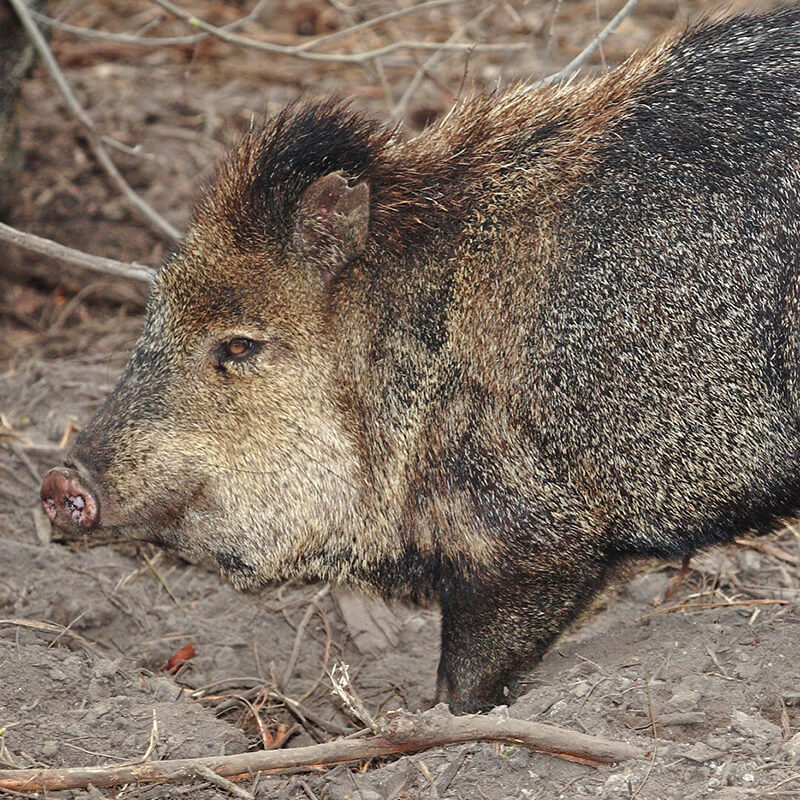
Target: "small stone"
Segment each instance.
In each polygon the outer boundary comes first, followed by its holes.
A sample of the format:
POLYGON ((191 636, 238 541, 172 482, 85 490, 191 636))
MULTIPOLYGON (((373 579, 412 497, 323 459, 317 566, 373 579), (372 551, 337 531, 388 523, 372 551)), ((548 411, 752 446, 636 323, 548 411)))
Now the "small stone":
POLYGON ((800 692, 786 692, 783 696, 783 700, 786 706, 793 707, 800 707, 800 692))
POLYGON ((749 738, 754 738, 772 741, 780 740, 782 733, 780 727, 768 721, 757 715, 749 715, 739 711, 734 711, 732 715, 731 729, 742 736, 749 738))
POLYGON ((694 710, 702 697, 701 693, 695 689, 681 689, 675 692, 666 704, 665 711, 670 712, 686 712, 694 710))
POLYGON ((580 681, 572 690, 572 694, 576 697, 581 698, 587 695, 591 689, 591 687, 589 683, 585 681, 580 681))
POLYGON ((632 790, 630 773, 625 772, 623 773, 616 773, 609 776, 603 787, 601 797, 607 800, 613 800, 617 798, 629 798, 632 790))
POLYGON ((783 744, 782 749, 789 757, 793 764, 800 760, 800 733, 797 733, 783 744))
POLYGON ((92 673, 94 677, 104 679, 112 678, 118 669, 121 659, 99 659, 94 665, 92 669, 92 673))
POLYGON ((679 752, 679 756, 700 764, 713 760, 722 756, 722 752, 711 748, 703 742, 697 742, 690 747, 679 752))

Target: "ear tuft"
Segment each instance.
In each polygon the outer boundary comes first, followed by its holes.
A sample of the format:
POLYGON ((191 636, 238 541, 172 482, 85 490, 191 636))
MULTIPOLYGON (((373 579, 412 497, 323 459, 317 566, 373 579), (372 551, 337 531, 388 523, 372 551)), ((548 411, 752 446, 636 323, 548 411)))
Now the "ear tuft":
POLYGON ((341 172, 335 172, 318 179, 306 189, 301 199, 295 221, 293 241, 299 257, 318 266, 327 289, 348 262, 361 253, 367 242, 369 219, 369 187, 365 181, 351 187, 341 172))

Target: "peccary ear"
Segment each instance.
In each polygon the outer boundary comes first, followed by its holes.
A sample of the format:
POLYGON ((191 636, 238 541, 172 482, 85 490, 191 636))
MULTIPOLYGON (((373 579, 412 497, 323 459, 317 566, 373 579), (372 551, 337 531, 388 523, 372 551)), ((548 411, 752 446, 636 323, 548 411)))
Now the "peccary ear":
POLYGON ((294 246, 301 257, 317 265, 322 275, 326 288, 330 288, 334 280, 346 264, 363 250, 367 240, 369 217, 369 187, 364 181, 351 187, 341 173, 335 172, 318 179, 306 189, 301 199, 294 226, 294 246))

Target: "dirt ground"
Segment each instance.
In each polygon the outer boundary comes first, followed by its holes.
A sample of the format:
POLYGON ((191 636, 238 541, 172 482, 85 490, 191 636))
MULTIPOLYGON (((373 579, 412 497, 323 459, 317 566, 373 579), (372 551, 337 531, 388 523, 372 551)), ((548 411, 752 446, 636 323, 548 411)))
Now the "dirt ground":
MULTIPOLYGON (((336 588, 313 586, 272 587, 258 595, 239 595, 204 564, 187 564, 148 546, 109 540, 63 540, 38 511, 38 482, 113 385, 137 336, 144 295, 143 285, 102 277, 0 244, 0 768, 75 766, 244 752, 286 736, 285 747, 325 741, 360 729, 332 693, 328 672, 339 659, 350 665, 353 685, 371 712, 428 706, 433 695, 439 627, 437 610, 376 603, 336 588), (195 655, 176 671, 167 663, 190 642, 195 655)), ((800 534, 790 526, 781 534, 696 557, 679 583, 679 565, 641 565, 603 599, 589 619, 566 635, 529 676, 526 693, 506 713, 636 744, 650 756, 600 769, 492 744, 462 745, 393 760, 244 782, 257 798, 352 800, 579 798, 800 798, 800 534)), ((326 52, 357 52, 402 40, 526 43, 525 49, 440 53, 399 51, 362 67, 273 56, 212 40, 178 47, 146 47, 52 31, 51 46, 70 84, 135 190, 180 229, 215 160, 256 113, 271 112, 302 94, 347 93, 375 117, 399 119, 410 134, 446 110, 464 87, 489 88, 554 72, 579 53, 622 4, 590 1, 530 2, 441 4, 328 43, 326 52)), ((99 255, 157 265, 172 246, 132 212, 87 152, 81 129, 40 67, 23 87, 22 137, 25 165, 10 222, 17 227, 99 255)), ((302 43, 411 3, 298 1, 264 3, 259 18, 238 31, 286 44, 302 43)), ((195 32, 145 0, 58 0, 47 7, 52 16, 76 26, 150 36, 175 36, 195 32)), ((644 0, 591 62, 594 69, 613 66, 669 28, 695 18, 709 6, 702 1, 644 0)), ((48 793, 52 798, 220 798, 230 796, 198 778, 195 782, 48 793)), ((251 11, 252 1, 186 3, 192 12, 221 26, 251 11)), ((41 794, 0 791, 2 797, 45 797, 41 794)))

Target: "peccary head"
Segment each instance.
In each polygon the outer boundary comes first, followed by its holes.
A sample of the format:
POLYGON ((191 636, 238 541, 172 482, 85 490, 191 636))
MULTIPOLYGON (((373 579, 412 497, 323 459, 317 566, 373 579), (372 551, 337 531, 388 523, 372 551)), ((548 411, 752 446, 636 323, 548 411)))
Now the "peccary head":
POLYGON ((292 116, 289 112, 249 134, 219 172, 216 181, 199 206, 184 244, 159 273, 149 298, 143 331, 123 376, 99 413, 79 435, 63 466, 50 472, 41 488, 44 507, 58 525, 82 529, 102 526, 214 559, 239 588, 296 573, 299 561, 307 573, 315 552, 335 571, 337 553, 333 533, 352 530, 358 515, 361 476, 353 426, 335 379, 336 349, 328 313, 337 273, 363 253, 369 232, 370 185, 360 178, 378 138, 356 126, 338 128, 338 163, 314 157, 321 114, 336 115, 333 106, 320 106, 292 116))

